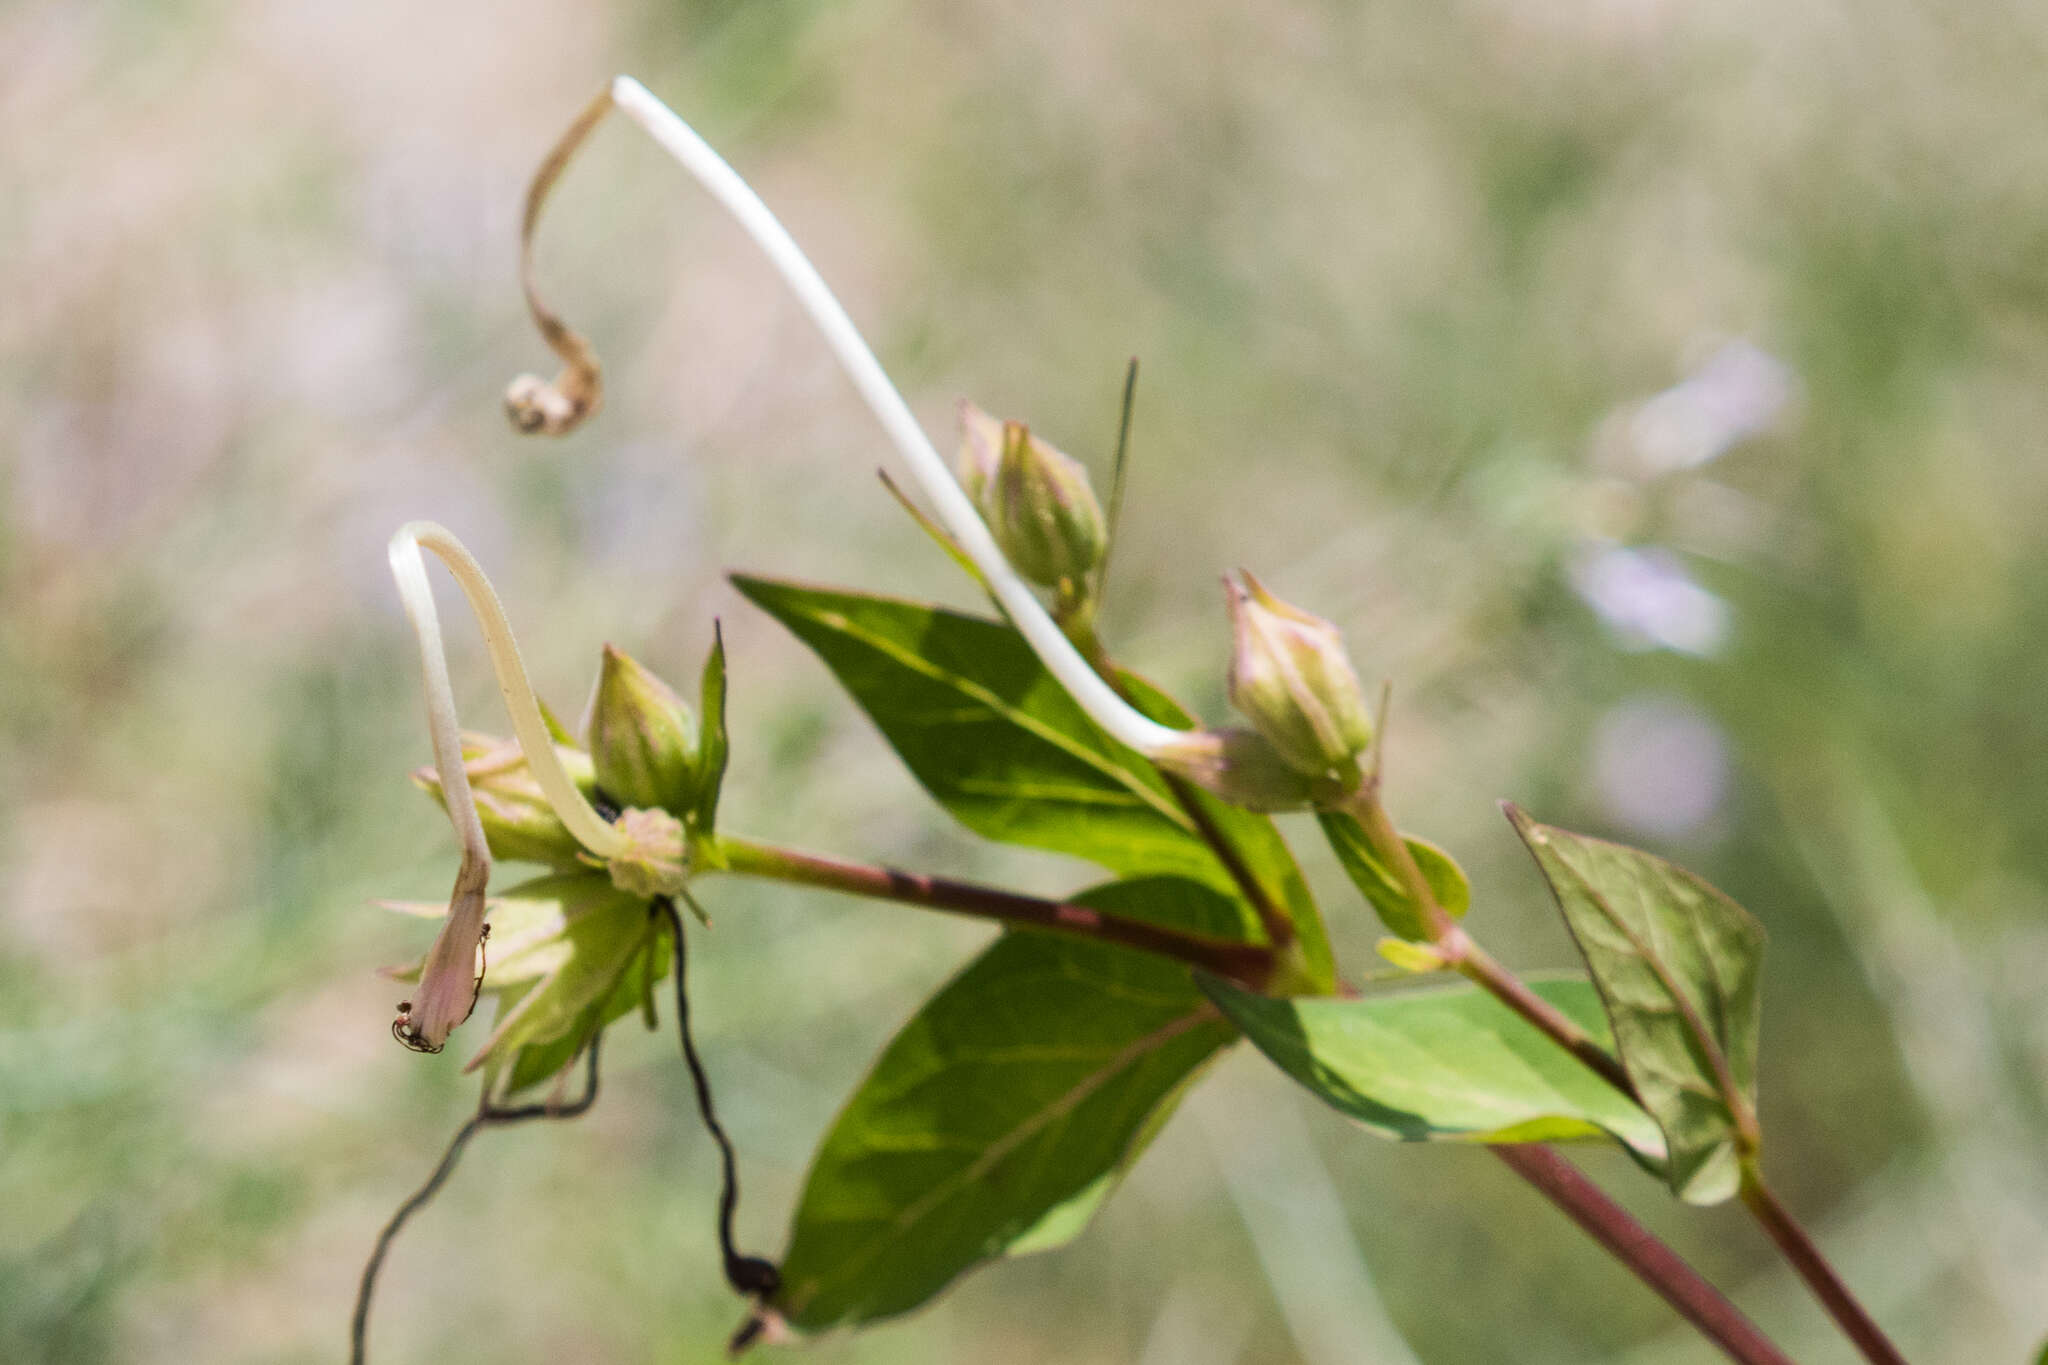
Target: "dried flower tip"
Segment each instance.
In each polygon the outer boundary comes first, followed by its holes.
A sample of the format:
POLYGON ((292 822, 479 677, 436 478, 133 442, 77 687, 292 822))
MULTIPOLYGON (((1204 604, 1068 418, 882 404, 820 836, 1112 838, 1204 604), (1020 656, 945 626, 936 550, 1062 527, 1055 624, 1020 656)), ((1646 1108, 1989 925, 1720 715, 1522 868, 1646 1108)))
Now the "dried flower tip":
MULTIPOLYGON (((563 327, 556 345, 558 353, 567 355, 580 350, 584 359, 568 363, 552 383, 532 373, 520 375, 507 386, 504 399, 508 416, 516 429, 527 434, 566 435, 602 405, 602 380, 600 368, 583 337, 563 327)), ((554 342, 556 337, 543 322, 542 333, 554 342)))
POLYGON ((593 348, 540 300, 533 278, 532 243, 539 217, 551 189, 578 148, 613 106, 609 85, 583 111, 553 147, 529 186, 521 230, 521 284, 532 316, 546 343, 562 361, 563 369, 552 383, 532 374, 520 375, 506 389, 505 404, 513 425, 522 432, 555 435, 571 432, 602 405, 602 372, 593 348))
POLYGON ((426 958, 414 996, 402 1006, 393 1024, 393 1035, 414 1051, 439 1052, 451 1031, 472 1013, 482 984, 476 958, 486 932, 484 921, 489 863, 464 856, 451 897, 449 915, 426 958))
POLYGON ((1230 701, 1298 772, 1315 778, 1348 768, 1371 741, 1373 731, 1369 707, 1336 626, 1277 599, 1249 572, 1242 572, 1243 586, 1224 580, 1235 642, 1228 681, 1230 701))

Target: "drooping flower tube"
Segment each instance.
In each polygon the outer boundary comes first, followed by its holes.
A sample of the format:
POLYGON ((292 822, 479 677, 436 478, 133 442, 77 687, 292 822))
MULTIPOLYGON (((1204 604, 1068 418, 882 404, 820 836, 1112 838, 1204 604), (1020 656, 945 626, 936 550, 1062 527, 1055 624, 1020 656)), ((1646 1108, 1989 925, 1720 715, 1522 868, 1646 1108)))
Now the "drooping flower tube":
MULTIPOLYGON (((1129 705, 1089 666, 998 546, 980 512, 960 486, 861 335, 813 265, 758 195, 691 127, 635 79, 621 75, 578 118, 551 153, 536 178, 525 211, 525 238, 528 251, 541 204, 568 158, 593 129, 607 107, 615 107, 640 126, 728 212, 769 259, 818 329, 935 509, 939 521, 983 574, 993 595, 1050 672, 1105 732, 1151 759, 1170 761, 1191 734, 1152 721, 1129 705)), ((516 380, 506 396, 515 422, 522 430, 560 434, 594 406, 584 400, 595 384, 596 363, 586 342, 540 302, 526 274, 528 300, 544 337, 565 363, 564 375, 551 385, 531 375, 516 380)))
POLYGON ((455 576, 479 624, 521 751, 550 806, 577 842, 596 858, 608 861, 629 853, 632 840, 593 809, 560 762, 499 599, 478 562, 452 533, 432 522, 416 521, 401 527, 388 545, 391 569, 419 646, 429 728, 443 802, 463 848, 446 922, 428 954, 413 998, 401 1005, 392 1032, 415 1051, 440 1051, 449 1033, 472 1012, 477 992, 477 950, 483 939, 491 856, 468 777, 440 625, 422 551, 431 551, 455 576))

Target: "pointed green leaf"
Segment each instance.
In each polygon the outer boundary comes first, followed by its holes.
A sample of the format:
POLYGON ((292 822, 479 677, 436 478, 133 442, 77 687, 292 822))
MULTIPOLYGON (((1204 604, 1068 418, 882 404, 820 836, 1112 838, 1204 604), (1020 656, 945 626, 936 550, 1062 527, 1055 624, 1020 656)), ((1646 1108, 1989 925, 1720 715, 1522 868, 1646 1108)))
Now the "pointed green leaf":
POLYGON ((1092 861, 1122 875, 1179 874, 1228 887, 1219 864, 1152 766, 1096 728, 1010 626, 916 603, 735 575, 734 586, 796 633, 829 666, 927 790, 962 823, 987 838, 1048 849, 1092 861))
POLYGON ((699 793, 693 816, 694 832, 702 837, 714 833, 718 801, 729 760, 729 741, 726 723, 726 664, 721 627, 714 621, 714 643, 706 658, 700 686, 699 793))
MULTIPOLYGON (((1159 874, 1192 878, 1233 896, 1241 894, 1234 874, 1200 834, 1196 822, 1153 766, 1097 729, 1009 625, 910 602, 736 576, 734 585, 811 645, 869 715, 921 783, 958 819, 984 837, 1048 849, 1091 860, 1128 878, 1159 874)), ((1192 791, 1197 809, 1296 928, 1311 984, 1327 990, 1335 981, 1334 965, 1322 922, 1305 880, 1271 820, 1192 791)), ((1193 724, 1172 699, 1133 674, 1122 678, 1140 710, 1165 724, 1193 724)), ((1264 941, 1254 916, 1242 938, 1264 941)))
POLYGON ((881 482, 902 508, 938 547, 986 594, 993 598, 993 593, 985 576, 972 559, 952 536, 908 496, 887 472, 878 471, 881 482))
MULTIPOLYGON (((1402 938, 1419 942, 1430 937, 1423 913, 1400 876, 1378 856, 1355 817, 1342 812, 1324 811, 1317 816, 1341 865, 1390 931, 1402 938)), ((1454 918, 1462 917, 1470 906, 1470 883, 1462 869, 1447 853, 1425 840, 1403 836, 1439 905, 1454 918)))
MULTIPOLYGON (((1200 1065, 1235 1036, 1176 964, 1114 947, 1050 935, 1008 933, 930 1000, 891 1042, 844 1109, 815 1156, 795 1218, 775 1307, 806 1332, 882 1318, 917 1308, 966 1270, 990 1258, 1056 1245, 1077 1233, 1200 1065)), ((1089 902, 1128 911, 1113 895, 1096 895, 1089 902)))
POLYGON ((543 699, 536 697, 535 702, 550 736, 556 744, 570 748, 580 748, 576 739, 561 722, 552 709, 543 699))
MULTIPOLYGON (((572 1037, 601 1014, 643 952, 659 938, 659 925, 645 900, 617 891, 602 872, 589 872, 540 878, 515 888, 493 901, 483 990, 501 993, 500 1011, 491 1035, 467 1067, 490 1066, 494 1072, 513 1063, 522 1051, 572 1037)), ((637 1005, 642 989, 634 987, 630 1002, 637 1005)))
POLYGON ((1618 1054, 1644 1106, 1663 1129, 1671 1155, 1668 1176, 1673 1190, 1690 1203, 1709 1204, 1725 1200, 1739 1190, 1741 1155, 1755 1137, 1755 1076, 1759 1023, 1758 978, 1764 935, 1760 925, 1735 902, 1694 874, 1648 853, 1539 824, 1511 804, 1505 811, 1540 867, 1601 992, 1613 1029, 1618 1054))
MULTIPOLYGON (((1493 997, 1468 983, 1349 999, 1270 999, 1205 975, 1199 985, 1274 1064, 1326 1102, 1381 1136, 1404 1141, 1554 1141, 1612 1136, 1647 1163, 1661 1164, 1665 1145, 1656 1124, 1637 1105, 1493 997)), ((1607 1039, 1599 998, 1587 981, 1561 979, 1532 982, 1532 989, 1605 1043, 1607 1039)))
MULTIPOLYGON (((587 1007, 569 1028, 551 1040, 521 1046, 514 1055, 500 1095, 506 1097, 556 1076, 579 1056, 597 1033, 626 1015, 640 1009, 656 983, 668 975, 671 947, 666 924, 657 918, 647 942, 629 960, 610 993, 587 1007)), ((518 1005, 518 998, 507 998, 499 1007, 507 1013, 518 1005)))

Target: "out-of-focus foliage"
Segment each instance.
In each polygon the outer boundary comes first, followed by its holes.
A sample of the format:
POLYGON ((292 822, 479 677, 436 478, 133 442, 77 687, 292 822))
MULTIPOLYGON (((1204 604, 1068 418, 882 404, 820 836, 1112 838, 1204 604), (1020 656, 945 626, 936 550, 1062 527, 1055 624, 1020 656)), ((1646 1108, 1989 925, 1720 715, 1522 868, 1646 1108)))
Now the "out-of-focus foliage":
MULTIPOLYGON (((2048 109, 2039 77, 2048 13, 2006 0, 1927 5, 1176 4, 1054 13, 992 5, 130 5, 29 0, 0 14, 9 138, 0 163, 0 954, 0 1358, 54 1361, 333 1359, 369 1239, 474 1099, 457 1048, 424 1062, 389 1041, 392 987, 369 970, 425 945, 369 898, 445 895, 450 834, 403 778, 427 750, 382 542, 408 516, 446 521, 491 565, 544 691, 570 716, 604 638, 678 678, 725 621, 735 743, 720 825, 913 866, 1070 887, 1075 867, 979 847, 953 827, 784 632, 720 582, 726 562, 919 596, 962 583, 867 478, 885 448, 750 248, 620 129, 562 182, 541 245, 541 273, 608 360, 607 410, 567 445, 540 454, 505 433, 497 391, 540 359, 513 285, 519 198, 535 159, 607 74, 628 67, 701 122, 813 249, 935 433, 968 394, 1106 472, 1124 358, 1143 356, 1129 498, 1102 628, 1113 649, 1222 721, 1226 636, 1213 579, 1242 562, 1346 630, 1367 681, 1391 677, 1390 803, 1471 872, 1473 926, 1518 966, 1572 959, 1492 798, 1668 851, 1753 909, 1772 935, 1760 1095, 1775 1176, 1914 1359, 2017 1359, 2040 1340, 2047 1225, 2048 967, 2048 514, 2048 109)), ((812 1349, 828 1361, 1287 1362, 1399 1330, 1426 1361, 1704 1360, 1657 1305, 1477 1152, 1375 1144, 1234 1057, 1066 1252, 989 1268, 923 1315, 812 1349)), ((707 1234, 715 1171, 667 1038, 622 1029, 587 1119, 486 1136, 395 1256, 372 1338, 380 1358, 710 1358, 733 1318, 707 1234)), ((745 1164, 744 1243, 781 1226, 833 1103, 985 929, 787 891, 719 885, 693 965, 693 1013, 745 1164)), ((1657 1205, 1641 1205, 1803 1361, 1840 1350, 1799 1292, 1735 1223, 1657 1205)), ((1330 861, 1310 867, 1347 963, 1369 963, 1375 920, 1330 861)), ((488 728, 495 698, 478 650, 457 663, 466 713, 488 728)))

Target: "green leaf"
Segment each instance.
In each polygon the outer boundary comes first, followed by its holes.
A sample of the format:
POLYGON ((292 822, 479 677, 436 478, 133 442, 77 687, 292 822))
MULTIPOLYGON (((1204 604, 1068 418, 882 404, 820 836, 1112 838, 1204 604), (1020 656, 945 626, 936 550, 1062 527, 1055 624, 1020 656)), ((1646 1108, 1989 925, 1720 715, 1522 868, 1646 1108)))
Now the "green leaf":
MULTIPOLYGON (((1348 999, 1270 999, 1204 974, 1200 987, 1271 1061, 1317 1096, 1380 1136, 1407 1141, 1522 1142, 1614 1137, 1645 1162, 1661 1166, 1665 1145, 1657 1126, 1641 1108, 1492 996, 1468 983, 1348 999)), ((1595 987, 1582 979, 1533 981, 1532 989, 1605 1043, 1606 1027, 1595 987)))
POLYGON ((1539 824, 1511 804, 1505 811, 1540 867, 1599 988, 1612 1024, 1618 1054, 1644 1106, 1663 1129, 1670 1153, 1668 1179, 1674 1191, 1690 1203, 1709 1204, 1725 1200, 1739 1189, 1741 1157, 1755 1139, 1755 1075, 1759 1026, 1758 978, 1764 933, 1753 917, 1721 892, 1685 869, 1638 850, 1539 824))
POLYGON ((930 793, 954 816, 981 836, 1086 858, 1121 875, 1176 874, 1228 886, 1219 864, 1150 763, 1100 732, 1040 663, 1021 636, 1005 624, 905 601, 734 575, 733 584, 819 654, 930 793))
MULTIPOLYGON (((1233 896, 1241 894, 1237 881, 1155 767, 1096 728, 1009 625, 904 601, 734 575, 735 586, 810 644, 859 703, 928 791, 969 828, 987 838, 1039 847, 1094 861, 1124 877, 1164 875, 1188 877, 1233 896)), ((1295 927, 1311 985, 1332 987, 1336 974, 1324 927, 1304 877, 1271 820, 1191 790, 1197 809, 1295 927)), ((1193 724, 1172 699, 1133 674, 1122 678, 1140 710, 1165 724, 1193 724)), ((1266 939, 1254 916, 1239 936, 1255 943, 1266 939)))
MULTIPOLYGON (((1378 856, 1355 817, 1342 812, 1322 811, 1317 817, 1340 863, 1390 931, 1402 938, 1420 942, 1431 937, 1423 913, 1401 877, 1378 856)), ((1403 837, 1440 906, 1454 918, 1462 917, 1469 908, 1471 896, 1469 880, 1454 859, 1438 847, 1416 837, 1403 837)))
POLYGON ((556 744, 570 748, 581 748, 579 744, 544 700, 536 696, 535 701, 550 736, 556 744))
POLYGON ((721 627, 714 621, 714 643, 706 658, 700 685, 699 794, 693 817, 694 831, 701 836, 710 836, 715 830, 716 813, 723 781, 729 762, 729 740, 726 722, 727 676, 721 627))
MULTIPOLYGON (((846 1106, 815 1156, 794 1222, 775 1307, 806 1332, 873 1320, 915 1309, 969 1268, 991 1258, 1054 1246, 1078 1233, 1201 1066, 1234 1036, 1179 966, 1137 952, 1058 936, 1015 932, 1005 935, 934 996, 890 1043, 846 1106)), ((1080 900, 1124 911, 1153 892, 1106 888, 1080 900)))
MULTIPOLYGON (((549 876, 520 885, 493 901, 489 920, 493 925, 483 989, 501 994, 501 1008, 491 1036, 465 1069, 488 1066, 495 1073, 513 1064, 523 1051, 579 1037, 586 1040, 629 976, 634 976, 628 1009, 645 993, 632 971, 647 949, 662 942, 661 927, 644 900, 616 890, 602 872, 549 876)), ((581 1047, 578 1043, 562 1059, 562 1065, 581 1047)))
MULTIPOLYGON (((646 944, 630 959, 610 993, 584 1010, 571 1027, 549 1041, 522 1046, 513 1058, 501 1095, 506 1097, 556 1076, 582 1053, 594 1036, 617 1020, 641 1008, 650 997, 654 985, 668 975, 671 947, 666 924, 658 919, 646 944)), ((510 1011, 518 1002, 507 998, 500 1010, 510 1011)))

